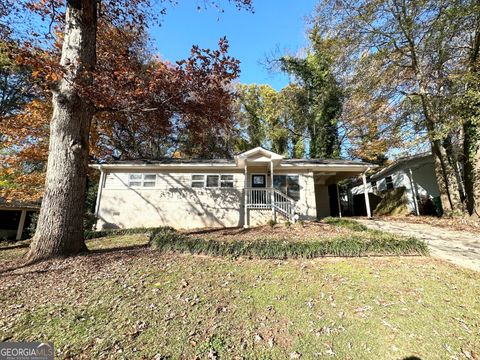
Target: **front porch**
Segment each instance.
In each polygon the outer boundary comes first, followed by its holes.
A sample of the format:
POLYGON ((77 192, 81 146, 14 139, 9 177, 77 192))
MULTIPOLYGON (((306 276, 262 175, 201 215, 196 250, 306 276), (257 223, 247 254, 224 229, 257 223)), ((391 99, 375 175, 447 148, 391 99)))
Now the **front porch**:
POLYGON ((339 181, 352 176, 357 176, 362 173, 368 168, 363 164, 339 160, 305 160, 285 159, 280 155, 262 148, 256 148, 239 155, 235 159, 238 166, 244 168, 243 209, 243 226, 247 227, 264 223, 270 219, 274 221, 285 220, 293 223, 299 220, 315 220, 329 216, 342 216, 338 186, 339 181), (259 218, 258 222, 253 220, 259 218))

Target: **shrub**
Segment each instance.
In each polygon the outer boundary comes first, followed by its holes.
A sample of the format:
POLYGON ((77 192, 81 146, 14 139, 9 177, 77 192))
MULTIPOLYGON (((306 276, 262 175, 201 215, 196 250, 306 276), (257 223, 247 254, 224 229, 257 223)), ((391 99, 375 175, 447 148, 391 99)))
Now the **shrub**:
POLYGON ((414 238, 406 238, 382 232, 372 232, 365 236, 354 235, 345 237, 340 237, 328 240, 323 240, 304 242, 292 242, 286 239, 281 240, 261 239, 253 241, 232 241, 226 242, 215 239, 193 238, 175 232, 161 231, 152 237, 151 242, 152 247, 163 252, 171 251, 176 252, 217 256, 227 256, 236 258, 243 256, 264 259, 311 258, 330 256, 344 256, 348 257, 355 256, 380 255, 425 255, 428 251, 425 243, 414 238))
POLYGON ((269 221, 268 219, 267 225, 268 225, 272 228, 278 223, 274 220, 272 219, 270 219, 269 221))

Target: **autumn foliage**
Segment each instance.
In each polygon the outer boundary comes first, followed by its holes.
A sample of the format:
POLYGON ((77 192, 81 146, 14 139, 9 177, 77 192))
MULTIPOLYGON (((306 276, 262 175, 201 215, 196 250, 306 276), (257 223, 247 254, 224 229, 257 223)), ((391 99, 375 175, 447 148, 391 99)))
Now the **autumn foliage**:
MULTIPOLYGON (((194 149, 208 148, 211 137, 206 134, 228 132, 232 125, 230 112, 233 95, 230 84, 239 74, 239 61, 228 55, 228 40, 220 39, 218 49, 213 50, 192 46, 190 58, 172 63, 165 61, 148 51, 148 38, 142 29, 118 28, 102 20, 98 29, 97 52, 97 65, 93 75, 94 81, 92 85, 79 87, 79 91, 93 103, 96 110, 90 133, 90 151, 92 161, 102 161, 115 159, 156 158, 170 155, 179 148, 189 146, 178 142, 193 140, 191 135, 198 134, 194 149)), ((2 166, 0 197, 18 200, 38 200, 42 194, 45 166, 48 154, 49 122, 52 115, 51 96, 49 89, 62 74, 62 70, 58 67, 59 49, 57 45, 46 51, 28 46, 11 53, 14 61, 31 72, 32 79, 38 82, 37 89, 39 96, 18 112, 2 118, 0 129, 2 136, 0 159, 2 166)), ((59 34, 56 44, 62 42, 59 34)))

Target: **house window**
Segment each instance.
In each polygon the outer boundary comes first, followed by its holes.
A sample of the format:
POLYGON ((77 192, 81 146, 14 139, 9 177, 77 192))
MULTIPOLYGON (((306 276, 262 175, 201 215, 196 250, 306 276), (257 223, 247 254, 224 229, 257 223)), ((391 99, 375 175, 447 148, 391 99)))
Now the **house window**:
POLYGON ((394 187, 392 176, 387 176, 385 179, 387 191, 389 189, 393 189, 394 187))
POLYGON ((203 188, 205 185, 205 175, 192 175, 192 184, 191 182, 192 188, 203 188))
POLYGON ((297 201, 300 199, 300 194, 299 175, 273 175, 273 182, 274 188, 286 194, 293 199, 297 201))
POLYGON ((208 174, 206 175, 200 174, 196 175, 192 175, 191 182, 192 188, 233 188, 234 184, 234 175, 230 175, 224 174, 221 175, 217 174, 208 174))
POLYGON ((155 187, 156 183, 156 174, 143 174, 139 173, 141 174, 129 174, 129 179, 128 183, 129 187, 143 187, 150 188, 155 187))
POLYGON ((221 177, 220 186, 223 188, 233 188, 234 186, 234 176, 232 175, 221 175, 221 177))
POLYGON ((219 175, 207 175, 206 187, 209 188, 217 188, 219 185, 219 175))

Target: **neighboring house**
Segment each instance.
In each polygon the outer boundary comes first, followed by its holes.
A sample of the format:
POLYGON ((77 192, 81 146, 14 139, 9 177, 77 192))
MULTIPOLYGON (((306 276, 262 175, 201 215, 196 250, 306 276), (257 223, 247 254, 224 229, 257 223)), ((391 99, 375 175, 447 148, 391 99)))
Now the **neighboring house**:
POLYGON ((29 234, 25 231, 30 225, 33 214, 38 212, 40 208, 40 203, 15 201, 11 202, 7 202, 0 198, 0 240, 19 240, 27 238, 29 234))
POLYGON ((315 219, 331 215, 338 207, 336 185, 338 181, 364 173, 371 165, 363 162, 340 160, 329 160, 285 159, 279 154, 258 147, 235 156, 233 160, 185 160, 173 159, 157 161, 126 161, 107 164, 96 164, 91 166, 101 171, 100 184, 97 197, 96 214, 98 218, 97 228, 116 228, 151 227, 167 225, 179 228, 221 227, 236 227, 262 224, 270 219, 294 221, 298 219, 315 219))
MULTIPOLYGON (((373 204, 372 195, 380 195, 386 193, 388 190, 404 188, 404 195, 407 208, 410 213, 419 215, 425 211, 425 204, 430 201, 432 205, 439 206, 439 189, 436 180, 433 157, 431 153, 424 153, 416 155, 400 158, 388 166, 382 169, 369 177, 366 189, 370 195, 372 204, 373 204)), ((360 184, 351 188, 349 192, 350 202, 356 210, 353 211, 354 215, 360 215, 364 212, 357 209, 362 209, 365 190, 364 186, 360 184)))

